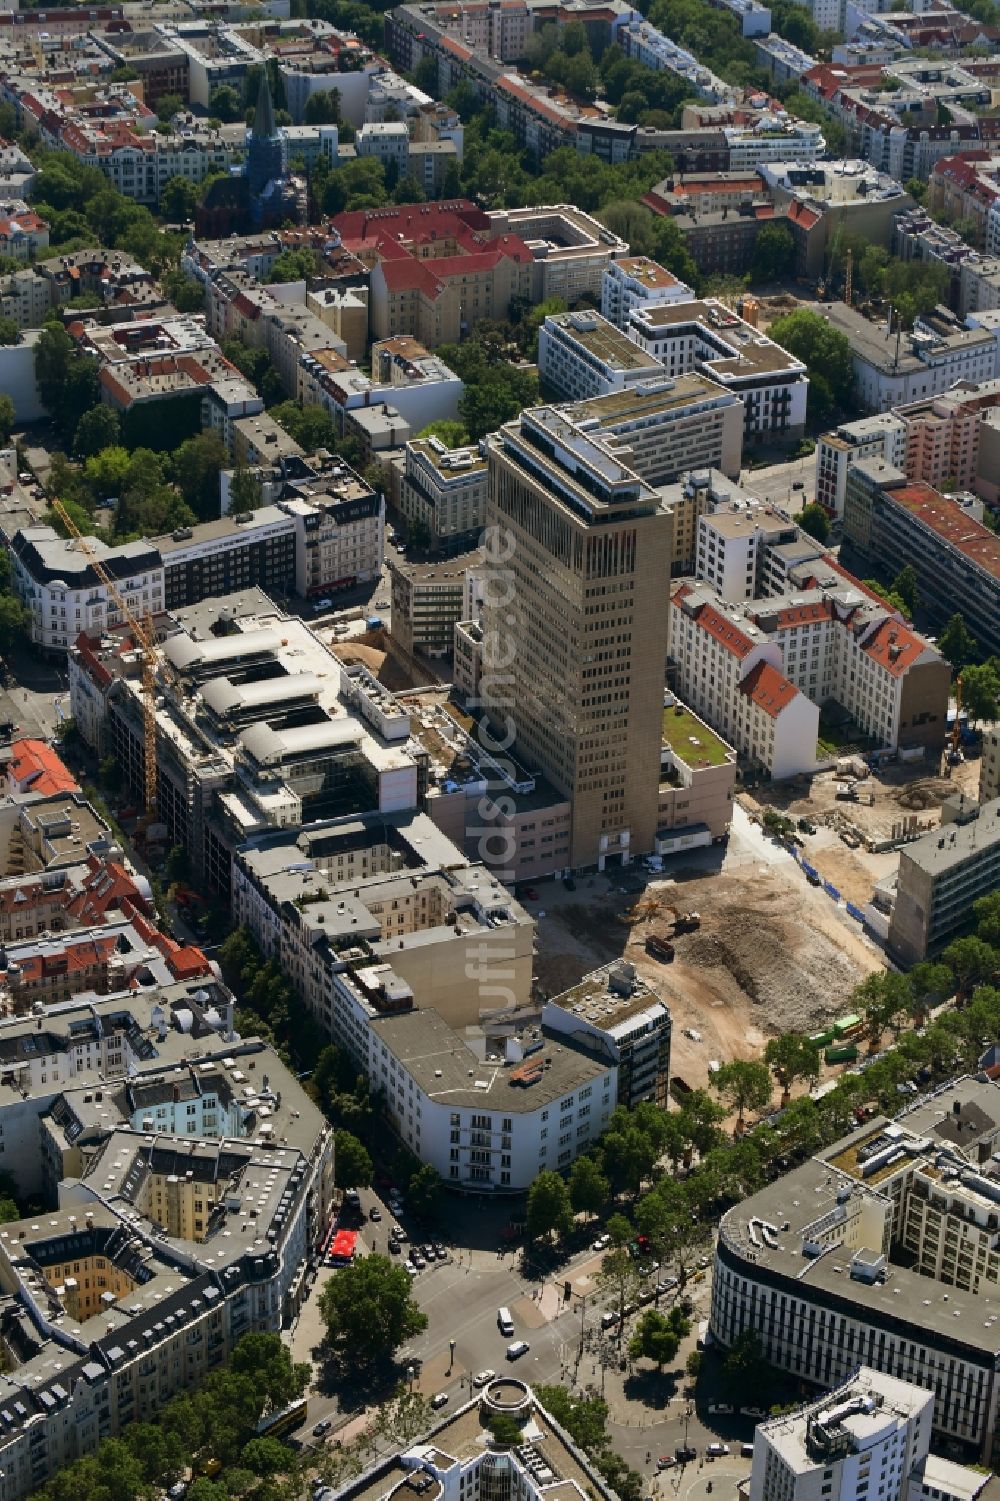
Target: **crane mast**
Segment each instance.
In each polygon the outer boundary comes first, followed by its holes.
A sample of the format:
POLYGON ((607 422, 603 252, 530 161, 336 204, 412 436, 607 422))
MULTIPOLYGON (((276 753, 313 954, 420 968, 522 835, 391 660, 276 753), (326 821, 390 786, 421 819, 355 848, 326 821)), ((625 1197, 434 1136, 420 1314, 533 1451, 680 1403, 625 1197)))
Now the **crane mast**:
POLYGON ((145 819, 147 824, 156 817, 158 792, 158 773, 156 735, 154 666, 155 662, 155 634, 150 611, 141 620, 126 600, 107 568, 60 501, 55 499, 51 505, 70 535, 78 544, 106 590, 110 598, 132 632, 141 655, 141 699, 144 734, 144 793, 145 819))

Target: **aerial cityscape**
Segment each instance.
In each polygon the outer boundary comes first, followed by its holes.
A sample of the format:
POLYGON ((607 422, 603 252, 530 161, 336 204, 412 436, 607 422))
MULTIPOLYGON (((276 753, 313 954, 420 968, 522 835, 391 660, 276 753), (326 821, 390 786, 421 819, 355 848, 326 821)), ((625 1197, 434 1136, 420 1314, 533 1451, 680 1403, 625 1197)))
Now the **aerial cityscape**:
POLYGON ((268 0, 137 0, 60 8, 3 0, 0 45, 0 1501, 1000 1501, 1000 5, 994 0, 268 0))

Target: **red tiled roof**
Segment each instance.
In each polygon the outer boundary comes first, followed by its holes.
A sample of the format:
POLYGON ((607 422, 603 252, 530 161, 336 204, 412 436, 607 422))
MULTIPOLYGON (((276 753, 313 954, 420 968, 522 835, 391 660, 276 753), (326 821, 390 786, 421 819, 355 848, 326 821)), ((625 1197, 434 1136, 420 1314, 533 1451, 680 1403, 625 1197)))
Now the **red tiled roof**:
POLYGON ((697 623, 726 649, 742 660, 754 649, 754 642, 732 622, 724 616, 711 605, 706 603, 696 613, 697 623))
POLYGON ((13 743, 12 756, 8 766, 8 777, 15 790, 23 792, 29 791, 46 797, 58 793, 80 791, 79 785, 54 750, 43 741, 25 739, 13 743))
POLYGON ((896 677, 903 676, 924 652, 926 645, 908 626, 894 619, 884 619, 865 643, 862 649, 872 660, 896 677))
POLYGON ((807 231, 816 225, 822 217, 821 213, 808 207, 795 199, 789 207, 788 214, 789 218, 803 229, 807 231))
POLYGON ((776 719, 798 694, 799 690, 776 668, 771 663, 762 661, 756 664, 741 682, 740 691, 760 707, 771 717, 776 719))

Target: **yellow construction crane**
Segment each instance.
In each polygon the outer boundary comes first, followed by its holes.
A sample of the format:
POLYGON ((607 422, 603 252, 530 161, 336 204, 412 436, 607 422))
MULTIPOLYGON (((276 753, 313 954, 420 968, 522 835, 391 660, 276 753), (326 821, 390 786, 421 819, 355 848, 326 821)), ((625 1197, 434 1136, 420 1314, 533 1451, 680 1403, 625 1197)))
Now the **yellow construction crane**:
POLYGON ((155 818, 157 807, 158 781, 155 706, 155 634, 150 612, 141 620, 126 601, 116 583, 87 538, 83 535, 62 503, 54 499, 52 506, 72 538, 76 541, 113 602, 132 632, 141 655, 142 708, 144 731, 144 793, 146 826, 155 818))
POLYGON ((846 305, 851 306, 853 293, 853 249, 848 247, 845 260, 845 270, 844 301, 846 305))

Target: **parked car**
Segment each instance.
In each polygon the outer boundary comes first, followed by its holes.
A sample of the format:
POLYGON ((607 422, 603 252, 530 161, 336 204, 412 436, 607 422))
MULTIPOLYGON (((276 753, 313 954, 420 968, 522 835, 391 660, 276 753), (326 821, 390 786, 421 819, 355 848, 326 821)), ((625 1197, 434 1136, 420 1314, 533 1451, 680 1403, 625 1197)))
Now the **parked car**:
POLYGON ((658 1296, 664 1296, 677 1286, 678 1279, 674 1276, 669 1276, 659 1280, 656 1285, 656 1292, 658 1296))
POLYGON ((373 1206, 369 1213, 369 1219, 373 1222, 379 1222, 382 1218, 380 1209, 376 1206, 373 1206))
POLYGON ((449 1393, 445 1392, 439 1392, 432 1397, 431 1402, 432 1409, 440 1409, 448 1403, 449 1399, 449 1393))
POLYGON ((527 1341, 522 1339, 513 1342, 506 1347, 506 1357, 508 1361, 516 1361, 529 1351, 530 1346, 527 1341))
POLYGON ((601 1318, 601 1328, 606 1330, 612 1328, 618 1324, 618 1314, 612 1311, 608 1311, 603 1314, 601 1318))
POLYGON ((492 1368, 487 1368, 475 1374, 473 1378, 473 1387, 480 1388, 486 1385, 495 1378, 495 1372, 492 1368))
POLYGON ((754 1446, 752 1442, 742 1442, 740 1448, 740 1453, 742 1458, 752 1458, 754 1453, 754 1446))
POLYGON ((712 1458, 728 1456, 731 1451, 729 1445, 718 1441, 713 1441, 706 1446, 705 1453, 706 1458, 712 1458))
POLYGON ((438 1260, 443 1262, 447 1257, 447 1252, 445 1247, 439 1243, 434 1243, 433 1249, 438 1260))
POLYGON ((734 1412, 734 1405, 722 1402, 713 1402, 708 1405, 708 1412, 712 1415, 732 1415, 734 1412))
POLYGON ((675 1447, 675 1455, 678 1462, 684 1464, 694 1461, 697 1457, 697 1449, 689 1445, 685 1445, 675 1447))
POLYGON ((407 1259, 404 1264, 406 1271, 412 1276, 417 1276, 418 1269, 412 1260, 407 1259))
POLYGON ((411 1253, 411 1261, 416 1270, 421 1270, 425 1268, 427 1263, 424 1257, 419 1252, 415 1251, 411 1253))
POLYGON ((332 1429, 332 1421, 328 1419, 323 1419, 313 1426, 312 1432, 315 1437, 322 1437, 332 1429))
POLYGON ((741 1406, 739 1410, 742 1416, 749 1417, 758 1420, 763 1420, 767 1415, 766 1410, 758 1406, 741 1406))
POLYGON ((593 1251, 602 1252, 610 1246, 611 1242, 611 1236, 605 1233, 599 1236, 593 1243, 593 1251))
POLYGON ((400 1254, 400 1245, 397 1239, 390 1238, 388 1245, 388 1250, 391 1255, 396 1255, 400 1254))
POLYGON ((668 1454, 663 1454, 657 1460, 657 1469, 661 1471, 674 1467, 679 1462, 675 1456, 668 1454))

